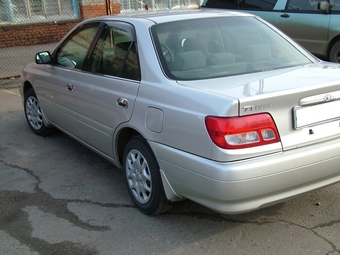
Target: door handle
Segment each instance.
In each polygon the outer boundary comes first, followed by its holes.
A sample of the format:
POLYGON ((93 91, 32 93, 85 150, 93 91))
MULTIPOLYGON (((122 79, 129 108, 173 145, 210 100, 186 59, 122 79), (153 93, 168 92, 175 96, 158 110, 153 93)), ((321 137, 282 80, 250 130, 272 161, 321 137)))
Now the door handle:
POLYGON ((291 16, 289 14, 285 13, 280 16, 284 18, 289 18, 291 16))
POLYGON ((74 86, 73 85, 69 83, 69 84, 66 85, 66 89, 71 92, 75 91, 74 90, 74 86))
POLYGON ((118 106, 120 106, 124 108, 128 108, 128 100, 123 98, 118 98, 117 101, 118 106))

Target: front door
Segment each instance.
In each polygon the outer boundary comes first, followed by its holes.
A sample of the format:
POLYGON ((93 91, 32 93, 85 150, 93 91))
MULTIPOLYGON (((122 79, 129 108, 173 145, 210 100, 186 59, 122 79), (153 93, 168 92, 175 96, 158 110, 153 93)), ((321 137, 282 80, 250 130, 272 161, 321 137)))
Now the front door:
POLYGON ((53 63, 44 67, 44 73, 36 82, 36 89, 42 108, 48 119, 60 128, 69 133, 75 136, 79 136, 78 128, 76 99, 77 89, 79 85, 79 79, 85 58, 89 49, 89 47, 99 28, 99 24, 94 24, 89 26, 80 28, 69 36, 59 48, 57 48, 53 54, 53 63))

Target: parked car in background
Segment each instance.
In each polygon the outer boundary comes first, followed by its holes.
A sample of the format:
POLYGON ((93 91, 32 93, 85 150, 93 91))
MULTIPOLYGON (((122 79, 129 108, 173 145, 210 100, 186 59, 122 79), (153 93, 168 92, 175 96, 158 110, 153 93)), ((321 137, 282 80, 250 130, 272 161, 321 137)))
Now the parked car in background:
POLYGON ((321 1, 307 0, 270 0, 266 1, 256 0, 205 0, 202 5, 203 8, 219 8, 236 10, 251 13, 261 17, 275 26, 288 35, 308 50, 317 56, 333 62, 340 62, 340 0, 321 1))
POLYGON ((136 206, 144 213, 152 215, 167 211, 175 201, 189 199, 222 213, 242 213, 280 202, 293 196, 332 184, 340 180, 340 64, 322 62, 266 21, 249 14, 211 10, 195 10, 171 12, 152 12, 101 17, 85 20, 73 29, 59 44, 52 53, 45 51, 36 54, 36 62, 26 66, 22 74, 22 84, 20 89, 27 121, 33 132, 38 135, 46 136, 55 128, 59 129, 123 169, 128 190, 136 206))

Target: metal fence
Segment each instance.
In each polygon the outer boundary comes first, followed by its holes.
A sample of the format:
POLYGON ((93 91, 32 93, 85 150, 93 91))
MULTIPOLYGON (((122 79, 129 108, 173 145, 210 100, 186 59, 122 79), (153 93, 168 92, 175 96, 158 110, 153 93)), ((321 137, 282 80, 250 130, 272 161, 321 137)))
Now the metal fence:
POLYGON ((0 0, 0 22, 5 23, 18 23, 51 20, 66 19, 79 17, 79 9, 78 0, 0 0))
MULTIPOLYGON (((85 18, 80 16, 88 11, 93 16, 99 16, 114 13, 111 9, 112 4, 118 4, 121 13, 136 12, 147 9, 152 10, 179 9, 189 9, 198 8, 202 0, 0 0, 0 29, 6 27, 7 30, 22 25, 30 26, 38 22, 47 24, 59 21, 85 18)), ((0 47, 0 79, 19 76, 22 70, 26 64, 33 61, 34 54, 38 51, 43 50, 48 50, 52 51, 57 43, 49 43, 51 44, 8 47, 0 47)))

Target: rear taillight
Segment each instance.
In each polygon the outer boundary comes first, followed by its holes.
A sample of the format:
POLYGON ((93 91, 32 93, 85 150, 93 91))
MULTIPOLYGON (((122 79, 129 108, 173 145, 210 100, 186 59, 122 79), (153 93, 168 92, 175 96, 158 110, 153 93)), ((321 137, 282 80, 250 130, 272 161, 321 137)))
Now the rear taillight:
POLYGON ((279 142, 280 140, 276 126, 272 118, 269 114, 266 113, 260 114, 238 117, 221 117, 207 116, 205 119, 205 124, 211 140, 218 146, 225 149, 232 149, 247 148, 269 144, 279 142))

